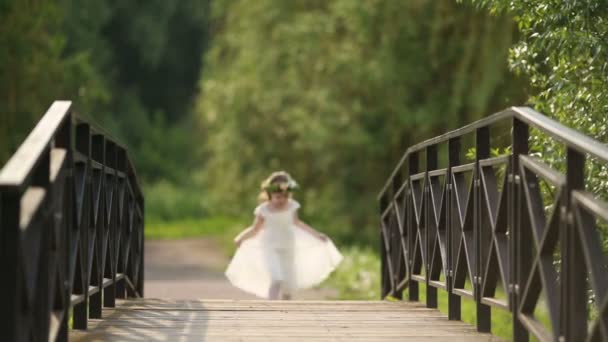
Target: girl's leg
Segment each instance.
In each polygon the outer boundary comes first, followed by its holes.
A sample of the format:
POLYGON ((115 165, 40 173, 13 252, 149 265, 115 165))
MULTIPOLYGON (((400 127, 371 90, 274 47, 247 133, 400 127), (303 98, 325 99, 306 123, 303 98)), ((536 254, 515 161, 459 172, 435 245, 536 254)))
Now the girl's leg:
POLYGON ((276 300, 280 298, 280 294, 283 280, 283 273, 281 268, 280 255, 277 250, 273 248, 266 249, 267 256, 267 260, 269 268, 271 275, 271 283, 268 294, 268 298, 271 300, 276 300))
POLYGON ((275 300, 279 299, 279 295, 281 288, 281 282, 275 281, 273 281, 270 287, 268 296, 270 300, 275 300))
POLYGON ((273 248, 268 251, 268 261, 270 268, 270 272, 272 279, 270 286, 268 290, 268 298, 272 300, 280 299, 282 289, 285 276, 283 273, 282 257, 282 253, 278 250, 273 248))
POLYGON ((272 277, 272 283, 269 290, 269 299, 291 299, 292 286, 293 282, 293 254, 290 250, 282 249, 273 249, 271 257, 269 260, 272 277))
POLYGON ((286 249, 282 254, 282 260, 281 264, 285 281, 282 285, 282 299, 287 300, 291 300, 295 289, 295 278, 294 251, 290 249, 286 249))

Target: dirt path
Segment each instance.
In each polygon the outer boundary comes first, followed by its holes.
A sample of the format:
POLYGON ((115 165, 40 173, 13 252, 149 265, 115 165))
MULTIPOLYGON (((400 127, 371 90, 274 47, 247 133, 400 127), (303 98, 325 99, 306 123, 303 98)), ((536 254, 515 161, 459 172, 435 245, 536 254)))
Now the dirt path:
MULTIPOLYGON (((226 278, 223 273, 229 261, 229 257, 225 255, 213 240, 208 238, 195 238, 197 239, 174 240, 146 240, 145 263, 145 297, 152 298, 193 299, 255 299, 256 297, 246 293, 232 286, 226 278)), ((324 299, 336 294, 330 289, 303 290, 294 297, 300 299, 324 299)))

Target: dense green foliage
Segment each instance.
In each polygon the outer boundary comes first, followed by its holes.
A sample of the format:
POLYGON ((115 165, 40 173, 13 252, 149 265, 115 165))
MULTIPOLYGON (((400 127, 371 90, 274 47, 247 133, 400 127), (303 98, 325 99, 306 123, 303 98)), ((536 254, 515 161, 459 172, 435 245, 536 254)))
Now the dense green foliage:
POLYGON ((208 1, 150 1, 141 3, 112 0, 80 1, 70 0, 36 1, 5 0, 0 3, 0 115, 0 164, 4 163, 19 145, 54 99, 72 99, 78 115, 91 119, 128 146, 130 154, 143 181, 149 204, 147 214, 151 219, 170 219, 200 216, 204 215, 200 191, 191 185, 190 175, 201 159, 196 146, 204 142, 197 138, 192 112, 198 80, 202 72, 202 57, 208 41, 208 1))
MULTIPOLYGON (((1 1, 0 7, 0 60, 0 161, 3 163, 17 147, 32 127, 33 123, 39 118, 54 99, 70 97, 69 94, 77 94, 78 84, 75 80, 75 75, 80 75, 84 84, 92 77, 81 55, 63 55, 66 44, 66 36, 62 33, 63 11, 57 3, 42 1, 1 1)), ((91 93, 90 98, 99 98, 103 95, 97 92, 91 93)))
MULTIPOLYGON (((287 169, 303 186, 296 196, 304 205, 302 214, 314 225, 344 242, 365 241, 375 238, 376 206, 375 196, 395 163, 408 145, 511 105, 529 102, 542 112, 607 143, 608 100, 601 94, 608 82, 607 6, 601 1, 558 2, 546 0, 393 1, 389 0, 279 1, 152 1, 136 3, 113 0, 83 1, 67 0, 35 1, 2 0, 0 6, 0 161, 4 163, 54 98, 73 99, 79 113, 98 122, 127 145, 145 184, 148 218, 155 222, 226 215, 248 222, 259 182, 272 170, 287 169)), ((555 166, 563 165, 563 150, 539 134, 534 137, 533 148, 555 166)), ((590 162, 590 172, 605 180, 608 170, 590 162)), ((589 185, 595 191, 608 190, 606 181, 589 185)))
MULTIPOLYGON (((472 0, 478 5, 500 15, 508 14, 514 18, 521 33, 521 39, 511 48, 509 56, 509 65, 514 72, 525 76, 529 81, 532 88, 530 101, 536 109, 556 119, 562 123, 608 144, 608 98, 605 94, 605 90, 608 86, 608 2, 596 0, 582 1, 515 0, 472 0)), ((533 137, 532 148, 541 156, 552 165, 563 169, 565 165, 565 152, 563 146, 537 131, 533 137)), ((591 160, 588 164, 588 175, 592 176, 588 189, 597 193, 608 194, 608 168, 591 160)))
POLYGON ((600 140, 608 141, 608 129, 606 125, 608 106, 608 98, 602 94, 608 83, 608 5, 603 1, 579 1, 557 2, 544 0, 524 1, 488 0, 473 0, 477 3, 491 8, 495 13, 504 11, 513 16, 521 32, 521 40, 511 49, 509 61, 514 71, 526 75, 535 91, 532 95, 532 100, 540 111, 556 117, 578 129, 582 129, 600 140), (587 122, 594 121, 593 125, 587 122))
POLYGON ((254 205, 257 185, 272 170, 287 169, 304 187, 297 195, 304 204, 304 212, 314 219, 316 224, 328 229, 342 240, 366 241, 375 236, 376 208, 375 196, 396 161, 410 144, 471 121, 522 99, 520 85, 509 75, 506 64, 507 52, 513 41, 515 28, 507 17, 492 18, 470 7, 447 1, 294 1, 262 0, 258 1, 224 1, 214 3, 213 14, 214 37, 206 59, 206 72, 203 76, 198 106, 199 117, 210 144, 205 145, 207 158, 203 175, 214 209, 241 212, 254 205))
POLYGON ((197 160, 191 152, 194 132, 191 128, 191 111, 197 83, 202 67, 202 54, 207 42, 207 25, 208 1, 182 2, 151 1, 138 3, 114 0, 78 1, 73 0, 33 1, 4 0, 0 5, 0 45, 0 101, 2 114, 0 128, 0 161, 4 162, 20 143, 54 99, 72 99, 79 115, 91 118, 129 146, 140 173, 148 183, 163 179, 175 183, 184 178, 197 160))

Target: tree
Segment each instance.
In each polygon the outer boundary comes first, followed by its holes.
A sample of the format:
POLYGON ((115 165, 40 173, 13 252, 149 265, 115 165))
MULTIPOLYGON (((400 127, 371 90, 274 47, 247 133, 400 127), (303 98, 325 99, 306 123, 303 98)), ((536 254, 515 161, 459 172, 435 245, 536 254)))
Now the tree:
MULTIPOLYGON (((513 71, 526 77, 532 86, 530 101, 536 109, 579 131, 608 144, 608 97, 604 95, 608 84, 608 3, 599 0, 558 2, 549 0, 517 1, 495 0, 472 0, 477 5, 490 10, 493 14, 508 15, 513 17, 521 33, 519 41, 510 49, 509 64, 513 71)), ((539 131, 532 135, 532 148, 550 164, 558 169, 565 169, 565 150, 563 146, 539 131)), ((589 189, 598 194, 608 194, 608 183, 606 179, 608 167, 591 159, 588 163, 589 189)))
POLYGON ((203 170, 207 192, 215 198, 217 206, 239 212, 252 205, 258 182, 274 169, 286 169, 305 186, 300 195, 308 212, 345 240, 375 237, 376 208, 375 195, 407 146, 490 113, 521 97, 520 87, 508 73, 505 60, 513 38, 512 22, 506 17, 495 19, 470 7, 443 1, 305 1, 284 2, 276 0, 251 1, 214 2, 213 15, 214 38, 207 56, 198 105, 198 113, 202 127, 209 140, 206 150, 208 157, 203 170))
POLYGON ((4 163, 20 144, 37 120, 41 117, 52 102, 57 99, 72 99, 76 97, 87 103, 98 101, 105 96, 104 89, 95 84, 96 74, 88 67, 86 56, 75 54, 65 55, 66 39, 62 32, 63 10, 56 2, 38 1, 19 1, 11 0, 2 2, 0 6, 0 43, 3 48, 0 51, 0 110, 2 114, 0 124, 0 162, 4 163), (83 85, 92 83, 85 97, 83 85))

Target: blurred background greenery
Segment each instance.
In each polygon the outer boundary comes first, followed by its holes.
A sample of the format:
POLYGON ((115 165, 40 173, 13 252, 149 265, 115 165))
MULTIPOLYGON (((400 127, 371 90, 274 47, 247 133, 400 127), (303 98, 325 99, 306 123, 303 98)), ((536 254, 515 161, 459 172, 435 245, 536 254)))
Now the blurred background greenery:
POLYGON ((29 1, 4 0, 0 6, 0 45, 0 88, 2 120, 0 136, 0 161, 6 161, 53 99, 73 99, 78 114, 92 119, 128 146, 146 191, 148 223, 185 221, 218 217, 233 218, 242 226, 250 221, 260 181, 275 169, 287 169, 303 187, 296 195, 303 205, 303 216, 342 243, 376 245, 376 195, 386 176, 408 145, 524 100, 526 84, 508 71, 507 56, 518 35, 515 22, 506 15, 493 16, 470 5, 449 1, 278 1, 151 1, 140 3, 112 0, 80 1, 69 0, 29 1))
MULTIPOLYGON (((273 170, 287 169, 303 187, 295 196, 303 203, 302 217, 357 253, 373 254, 378 241, 376 195, 398 159, 409 145, 465 124, 509 106, 526 104, 602 141, 608 142, 608 98, 603 93, 608 84, 608 6, 605 1, 497 0, 365 0, 265 0, 179 1, 59 0, 37 1, 0 0, 0 163, 4 163, 54 99, 72 99, 79 114, 97 122, 128 146, 145 188, 148 237, 165 238, 211 234, 222 238, 228 250, 232 236, 250 222, 260 181, 273 170)), ((534 147, 541 155, 551 147, 551 164, 563 163, 563 153, 551 146, 542 135, 534 135, 534 147)), ((592 190, 608 194, 607 181, 597 181, 592 190)), ((605 166, 591 166, 594 175, 608 174, 605 166)), ((367 259, 359 264, 376 265, 367 259)))

